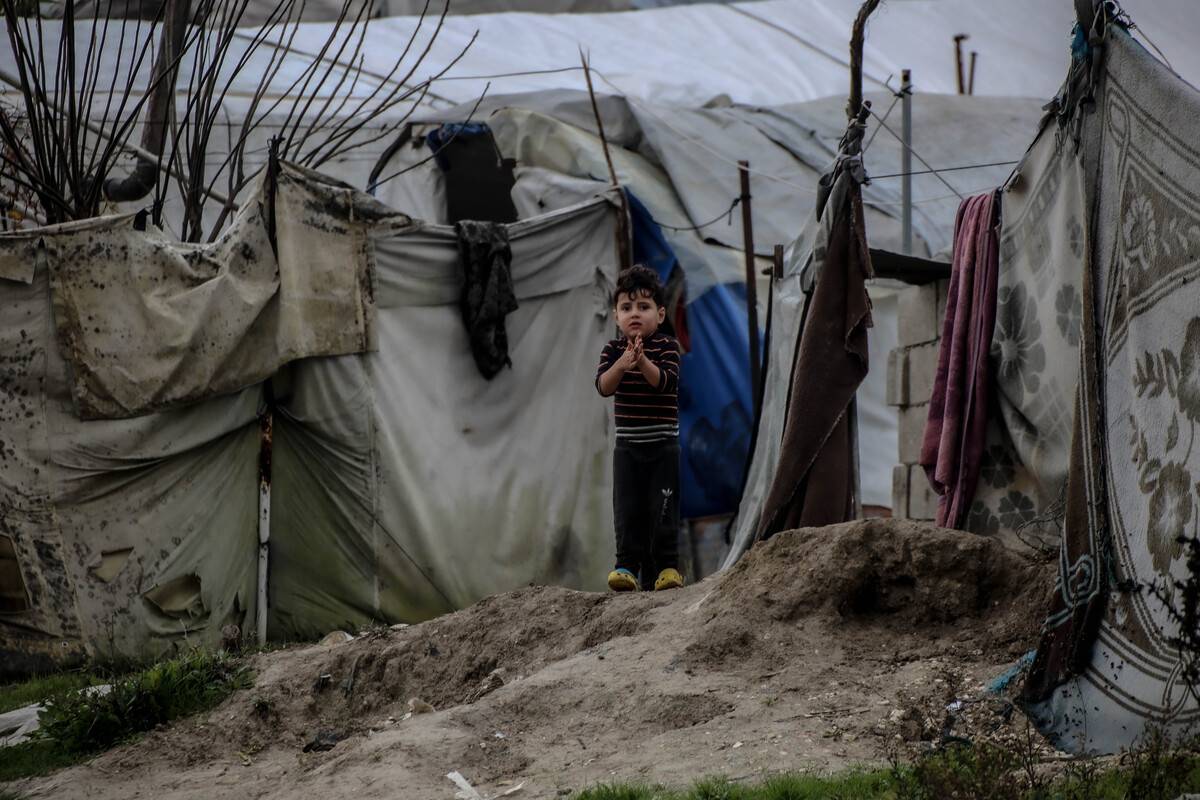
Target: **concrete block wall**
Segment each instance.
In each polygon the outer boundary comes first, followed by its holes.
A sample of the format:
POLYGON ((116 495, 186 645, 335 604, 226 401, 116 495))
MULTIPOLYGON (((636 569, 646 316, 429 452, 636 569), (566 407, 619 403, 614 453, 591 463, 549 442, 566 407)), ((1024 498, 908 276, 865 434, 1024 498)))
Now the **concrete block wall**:
POLYGON ((945 310, 948 282, 942 281, 919 286, 908 287, 900 292, 898 300, 899 315, 898 324, 899 346, 889 354, 887 402, 899 410, 899 433, 898 462, 893 471, 893 517, 932 521, 936 516, 938 498, 930 486, 924 471, 918 464, 930 398, 937 366, 938 346, 945 310))

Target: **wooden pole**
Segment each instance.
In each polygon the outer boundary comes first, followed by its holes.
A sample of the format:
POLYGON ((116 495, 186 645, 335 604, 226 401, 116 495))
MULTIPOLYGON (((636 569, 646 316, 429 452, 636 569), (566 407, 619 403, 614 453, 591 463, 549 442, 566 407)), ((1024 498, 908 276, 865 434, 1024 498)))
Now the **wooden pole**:
POLYGON ((862 86, 862 66, 866 24, 869 17, 878 7, 881 0, 865 0, 859 10, 852 28, 850 44, 850 92, 847 108, 848 119, 853 120, 858 118, 863 107, 862 86))
POLYGON ((761 369, 760 344, 758 335, 757 296, 751 208, 749 161, 742 160, 738 162, 740 183, 740 201, 742 212, 743 233, 745 256, 745 269, 749 340, 750 375, 754 407, 758 408, 760 404, 760 383, 761 369))
POLYGON ((630 214, 624 192, 620 186, 606 137, 590 73, 590 62, 581 47, 580 51, 581 63, 584 73, 591 104, 609 174, 611 185, 618 190, 621 213, 621 221, 618 227, 619 242, 618 249, 622 271, 632 266, 632 248, 630 214))
POLYGON ((773 278, 777 280, 783 278, 784 264, 784 253, 785 249, 783 245, 778 244, 774 246, 773 257, 773 278))
POLYGON ((969 74, 967 88, 967 95, 974 95, 974 83, 978 53, 977 51, 971 51, 969 65, 969 74))
POLYGON ((956 34, 954 38, 956 62, 956 70, 957 92, 960 95, 965 94, 964 71, 964 66, 962 48, 962 42, 969 37, 965 34, 956 34))

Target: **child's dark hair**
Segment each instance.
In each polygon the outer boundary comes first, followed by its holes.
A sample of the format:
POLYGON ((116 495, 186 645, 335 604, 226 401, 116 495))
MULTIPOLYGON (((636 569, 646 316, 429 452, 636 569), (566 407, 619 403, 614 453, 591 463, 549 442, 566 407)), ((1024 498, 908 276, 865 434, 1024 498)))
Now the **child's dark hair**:
POLYGON ((626 294, 633 298, 641 296, 646 296, 653 300, 658 307, 665 307, 665 291, 663 285, 654 271, 640 264, 623 271, 619 274, 613 296, 613 301, 615 306, 622 294, 626 294))

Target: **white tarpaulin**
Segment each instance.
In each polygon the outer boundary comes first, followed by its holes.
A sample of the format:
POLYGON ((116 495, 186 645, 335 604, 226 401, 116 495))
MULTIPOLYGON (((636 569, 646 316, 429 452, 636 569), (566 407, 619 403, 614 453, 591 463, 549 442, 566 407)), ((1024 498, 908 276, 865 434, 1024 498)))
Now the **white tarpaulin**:
POLYGON ((775 281, 771 300, 769 350, 765 355, 767 369, 764 384, 761 416, 741 503, 730 530, 730 549, 723 567, 732 566, 753 542, 759 523, 759 514, 775 476, 781 450, 786 411, 792 378, 792 368, 799 341, 805 301, 803 273, 812 251, 817 229, 814 218, 799 238, 788 247, 783 276, 775 281))
POLYGON ((464 606, 494 592, 537 581, 600 590, 613 555, 611 491, 611 409, 593 389, 595 360, 612 333, 611 292, 617 269, 617 208, 610 195, 506 227, 512 249, 512 277, 519 308, 505 319, 512 365, 488 382, 475 367, 458 306, 461 278, 454 228, 433 225, 377 235, 379 351, 367 355, 305 361, 293 367, 291 396, 284 401, 276 426, 273 523, 285 538, 273 545, 272 635, 315 635, 337 626, 361 624, 374 619, 420 619, 464 606))
POLYGON ((99 656, 157 655, 177 642, 216 643, 223 623, 253 618, 255 525, 257 513, 258 387, 183 408, 128 419, 80 421, 71 398, 68 367, 56 343, 47 270, 37 269, 30 284, 0 280, 0 450, 0 538, 12 547, 17 575, 6 573, 5 594, 17 600, 0 615, 0 673, 45 668, 49 660, 76 657, 85 650, 99 656))
MULTIPOLYGON (((445 66, 477 35, 475 43, 444 78, 433 83, 431 102, 465 103, 479 97, 490 82, 493 94, 582 87, 579 48, 589 51, 593 68, 604 76, 598 89, 679 107, 699 107, 721 93, 741 104, 776 105, 847 93, 847 41, 861 0, 769 0, 723 4, 705 3, 614 13, 508 13, 510 2, 493 0, 494 13, 447 17, 431 49, 428 64, 445 66)), ((897 90, 901 69, 912 69, 918 92, 952 94, 957 91, 954 36, 965 33, 964 54, 978 53, 973 83, 976 95, 1052 97, 1068 64, 1067 46, 1076 15, 1070 0, 1008 0, 1001 7, 978 0, 896 0, 882 4, 869 23, 864 53, 864 80, 868 91, 878 91, 888 79, 897 90)), ((1199 23, 1192 0, 1124 0, 1123 5, 1185 79, 1200 77, 1200 55, 1194 46, 1199 23)), ((424 3, 405 0, 392 8, 380 2, 383 14, 411 13, 374 21, 363 52, 366 74, 354 89, 358 96, 367 96, 378 83, 370 77, 388 74, 401 44, 420 26, 416 53, 428 42, 443 2, 435 0, 423 25, 414 14, 424 3)), ((299 52, 319 53, 332 23, 310 21, 291 42, 299 52)), ((235 80, 233 91, 242 93, 263 74, 255 60, 235 80)), ((583 5, 581 0, 563 0, 545 11, 574 11, 583 5)), ((324 0, 313 8, 327 8, 327 19, 336 19, 341 2, 324 0)), ((282 71, 276 88, 289 87, 297 73, 282 71)))
MULTIPOLYGON (((732 206, 740 193, 737 160, 750 160, 754 236, 758 254, 768 257, 776 243, 789 243, 814 205, 817 179, 832 162, 845 127, 844 99, 832 98, 768 109, 741 107, 680 109, 616 97, 601 97, 599 105, 610 145, 618 179, 649 208, 687 273, 689 296, 697 297, 714 284, 744 281, 740 210, 732 206)), ((992 166, 949 173, 942 178, 929 174, 913 176, 914 224, 917 251, 928 256, 948 252, 959 196, 1002 184, 1036 132, 1043 101, 1023 98, 938 96, 921 97, 914 105, 914 128, 943 163, 992 166)), ((489 124, 501 153, 523 167, 536 167, 578 179, 607 177, 607 168, 586 92, 561 91, 490 98, 474 110, 474 104, 418 115, 425 123, 462 122, 469 118, 489 124)), ((902 170, 903 145, 874 121, 868 123, 870 144, 865 157, 869 175, 883 176, 863 188, 872 246, 900 251, 900 181, 893 176, 902 170)), ((446 214, 440 169, 432 162, 414 166, 429 155, 424 146, 402 148, 380 173, 387 176, 406 166, 413 170, 378 187, 377 194, 396 208, 424 219, 446 214)), ((875 104, 886 111, 892 97, 872 93, 875 104)))

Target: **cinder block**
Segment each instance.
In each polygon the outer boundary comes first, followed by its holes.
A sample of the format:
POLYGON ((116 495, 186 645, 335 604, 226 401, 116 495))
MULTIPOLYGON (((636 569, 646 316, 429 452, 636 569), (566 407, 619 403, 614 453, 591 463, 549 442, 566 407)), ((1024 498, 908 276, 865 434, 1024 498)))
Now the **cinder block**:
POLYGON ((919 461, 928 411, 928 404, 922 404, 903 408, 899 411, 898 454, 898 461, 902 464, 915 464, 919 461))
POLYGON ((909 518, 919 520, 936 520, 939 497, 934 491, 928 481, 924 468, 917 466, 911 466, 908 478, 909 490, 908 506, 909 518))
POLYGON ((949 279, 936 282, 937 297, 936 316, 936 320, 937 336, 940 338, 946 313, 948 301, 949 279))
POLYGON ((908 384, 906 350, 902 348, 897 348, 889 351, 887 370, 886 403, 892 406, 903 406, 909 403, 907 392, 908 384))
POLYGON ((907 404, 920 404, 929 402, 932 392, 937 370, 940 342, 933 342, 912 347, 907 350, 905 375, 907 380, 903 393, 907 404))
POLYGON ((940 319, 938 315, 938 283, 932 283, 905 289, 898 294, 898 343, 902 348, 936 340, 940 332, 940 319))
POLYGON ((892 510, 893 518, 908 519, 909 477, 909 465, 900 464, 893 467, 892 510))

